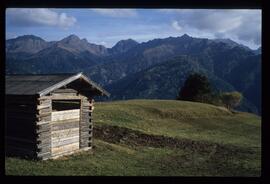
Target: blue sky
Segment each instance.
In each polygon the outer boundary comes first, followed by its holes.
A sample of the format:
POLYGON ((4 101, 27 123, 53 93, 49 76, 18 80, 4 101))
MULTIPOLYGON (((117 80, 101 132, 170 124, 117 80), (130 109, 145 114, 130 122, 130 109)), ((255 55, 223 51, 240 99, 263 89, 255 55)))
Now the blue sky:
POLYGON ((261 10, 238 10, 190 9, 73 9, 19 8, 10 8, 6 10, 6 39, 15 38, 18 36, 32 34, 40 37, 48 41, 53 41, 60 40, 71 34, 75 34, 81 38, 86 38, 89 42, 103 45, 107 47, 111 47, 120 40, 131 38, 139 42, 143 42, 157 38, 165 38, 170 36, 175 37, 187 34, 193 37, 216 38, 229 38, 237 42, 248 46, 253 49, 258 48, 261 44, 261 10))

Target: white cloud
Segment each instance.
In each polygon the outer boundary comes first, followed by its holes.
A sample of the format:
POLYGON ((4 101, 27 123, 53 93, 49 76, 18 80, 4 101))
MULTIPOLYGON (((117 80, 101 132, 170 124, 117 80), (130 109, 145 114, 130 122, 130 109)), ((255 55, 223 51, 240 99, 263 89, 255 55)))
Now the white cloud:
POLYGON ((155 11, 163 13, 178 13, 180 11, 184 11, 182 10, 186 11, 183 9, 158 9, 155 11))
POLYGON ((201 9, 196 10, 188 9, 165 9, 163 10, 159 10, 160 13, 174 14, 177 18, 173 26, 177 30, 178 26, 182 28, 182 32, 185 31, 196 30, 204 34, 208 34, 213 35, 213 37, 233 38, 244 41, 250 42, 253 44, 261 45, 261 10, 238 10, 234 9, 228 10, 201 9))
POLYGON ((173 21, 172 23, 172 27, 178 31, 181 31, 182 29, 182 28, 177 21, 173 21))
POLYGON ((8 8, 6 12, 7 22, 8 23, 12 24, 14 26, 26 27, 29 26, 56 26, 66 28, 74 25, 77 21, 75 17, 69 16, 65 13, 58 13, 52 10, 44 8, 8 8))
POLYGON ((95 43, 98 45, 102 45, 106 47, 108 47, 109 44, 105 41, 103 41, 95 43))
POLYGON ((6 39, 10 39, 15 38, 18 36, 14 33, 8 32, 6 32, 6 39))
POLYGON ((242 18, 245 18, 238 13, 240 12, 234 12, 230 10, 195 10, 191 11, 185 11, 185 19, 183 19, 185 25, 188 26, 203 30, 210 31, 220 32, 224 32, 235 29, 241 25, 242 18))
POLYGON ((133 17, 137 16, 137 14, 136 10, 130 9, 90 9, 93 11, 102 15, 112 17, 133 17))

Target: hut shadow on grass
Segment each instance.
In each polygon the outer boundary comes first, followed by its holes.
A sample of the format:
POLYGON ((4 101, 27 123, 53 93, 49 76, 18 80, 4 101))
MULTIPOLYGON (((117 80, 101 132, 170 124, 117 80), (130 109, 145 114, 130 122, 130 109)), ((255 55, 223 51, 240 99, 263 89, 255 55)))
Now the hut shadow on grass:
POLYGON ((34 157, 33 157, 25 155, 24 156, 19 154, 9 153, 5 153, 5 158, 9 158, 20 159, 30 161, 35 161, 42 160, 34 157))

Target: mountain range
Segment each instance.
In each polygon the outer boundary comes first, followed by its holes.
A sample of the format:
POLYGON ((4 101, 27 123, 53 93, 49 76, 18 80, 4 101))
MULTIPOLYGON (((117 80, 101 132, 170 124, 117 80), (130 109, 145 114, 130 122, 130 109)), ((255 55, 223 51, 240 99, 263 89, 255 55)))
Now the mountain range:
POLYGON ((162 39, 156 39, 145 42, 139 43, 132 39, 122 40, 117 43, 111 49, 104 46, 90 43, 85 39, 81 39, 75 35, 71 35, 61 40, 48 42, 39 37, 32 35, 19 36, 17 38, 6 40, 6 74, 33 73, 69 73, 82 71, 93 80, 97 82, 111 93, 111 100, 138 98, 144 98, 175 99, 179 91, 188 75, 193 72, 199 72, 207 75, 215 91, 231 91, 235 90, 239 91, 244 95, 244 99, 239 108, 241 110, 261 114, 261 48, 253 50, 244 45, 240 44, 229 39, 217 39, 195 38, 185 34, 179 37, 170 37, 162 39))

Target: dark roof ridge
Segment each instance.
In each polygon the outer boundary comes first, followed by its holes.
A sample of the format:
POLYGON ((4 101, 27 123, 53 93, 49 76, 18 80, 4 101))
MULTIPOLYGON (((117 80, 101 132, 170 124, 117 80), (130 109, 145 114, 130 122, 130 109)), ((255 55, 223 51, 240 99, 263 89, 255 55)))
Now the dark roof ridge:
MULTIPOLYGON (((82 79, 88 84, 90 88, 94 87, 95 89, 99 91, 101 95, 111 96, 110 95, 110 94, 100 86, 93 81, 81 72, 78 73, 60 74, 45 74, 41 75, 35 74, 25 75, 6 75, 6 94, 11 95, 11 94, 15 94, 20 95, 20 94, 24 95, 31 94, 36 94, 40 96, 43 96, 72 82, 76 80, 81 78, 82 79), (26 93, 23 87, 22 91, 24 92, 21 93, 15 90, 18 83, 23 81, 24 83, 27 82, 26 84, 30 82, 31 83, 36 82, 40 82, 40 81, 26 79, 30 77, 32 76, 38 77, 47 76, 63 76, 54 82, 56 83, 52 83, 49 81, 47 81, 47 85, 46 85, 42 88, 43 87, 40 88, 39 84, 34 84, 37 86, 35 87, 32 86, 32 89, 26 93), (20 76, 23 78, 23 77, 27 77, 24 82, 24 79, 20 80, 20 76), (15 77, 15 80, 14 79, 10 79, 11 76, 11 78, 15 77), (8 82, 13 82, 13 86, 11 83, 8 82), (11 86, 9 87, 7 89, 7 86, 11 86)), ((23 83, 20 84, 23 85, 23 83)))
POLYGON ((6 76, 24 76, 22 75, 27 76, 36 76, 43 75, 41 76, 52 75, 75 75, 79 73, 77 72, 73 72, 75 73, 55 73, 41 74, 30 74, 32 73, 28 74, 6 74, 6 76))

